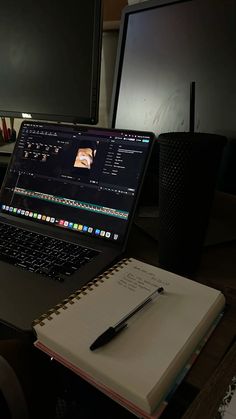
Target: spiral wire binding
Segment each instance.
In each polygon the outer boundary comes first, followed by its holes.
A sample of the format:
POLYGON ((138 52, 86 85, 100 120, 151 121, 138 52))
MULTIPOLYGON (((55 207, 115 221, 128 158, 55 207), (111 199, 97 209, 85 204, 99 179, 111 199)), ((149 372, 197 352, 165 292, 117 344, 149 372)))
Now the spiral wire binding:
POLYGON ((109 279, 110 276, 114 275, 115 272, 117 272, 130 262, 131 258, 124 258, 118 262, 110 268, 103 273, 96 277, 78 290, 70 295, 69 297, 65 299, 60 303, 56 305, 45 313, 41 315, 38 319, 35 319, 32 323, 32 327, 37 325, 44 326, 45 324, 45 320, 49 320, 49 321, 53 319, 52 315, 54 314, 58 315, 61 314, 62 310, 67 310, 69 306, 74 304, 76 300, 83 298, 83 296, 87 295, 89 291, 92 291, 102 283, 104 282, 104 279, 109 279))

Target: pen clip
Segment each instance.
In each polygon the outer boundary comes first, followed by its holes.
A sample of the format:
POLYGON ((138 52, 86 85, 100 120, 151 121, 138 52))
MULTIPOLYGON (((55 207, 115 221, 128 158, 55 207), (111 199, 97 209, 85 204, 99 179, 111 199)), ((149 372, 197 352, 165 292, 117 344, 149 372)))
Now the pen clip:
POLYGON ((123 317, 122 318, 119 322, 114 325, 115 328, 124 323, 129 319, 135 314, 141 310, 146 304, 150 302, 156 297, 160 294, 163 293, 164 289, 163 287, 159 287, 159 288, 155 290, 139 304, 129 313, 123 317))

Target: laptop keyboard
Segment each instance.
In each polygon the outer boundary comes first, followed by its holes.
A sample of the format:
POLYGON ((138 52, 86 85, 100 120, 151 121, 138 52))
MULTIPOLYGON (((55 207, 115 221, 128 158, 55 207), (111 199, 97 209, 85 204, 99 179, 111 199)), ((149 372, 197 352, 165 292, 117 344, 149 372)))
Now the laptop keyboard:
POLYGON ((68 242, 25 230, 8 224, 0 223, 0 260, 29 271, 37 273, 63 282, 62 274, 70 276, 81 267, 93 259, 99 252, 95 250, 80 246, 80 245, 68 242))

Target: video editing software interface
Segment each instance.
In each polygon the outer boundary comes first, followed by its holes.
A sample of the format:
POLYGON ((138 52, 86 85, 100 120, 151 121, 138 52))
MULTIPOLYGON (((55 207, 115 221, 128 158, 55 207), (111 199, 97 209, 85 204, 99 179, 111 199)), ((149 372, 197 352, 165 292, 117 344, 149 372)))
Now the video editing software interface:
POLYGON ((128 131, 102 129, 62 125, 24 122, 21 128, 17 143, 1 195, 1 202, 2 212, 44 223, 75 231, 79 233, 96 236, 108 240, 120 242, 124 237, 130 213, 136 197, 136 193, 150 148, 151 142, 149 134, 128 131))

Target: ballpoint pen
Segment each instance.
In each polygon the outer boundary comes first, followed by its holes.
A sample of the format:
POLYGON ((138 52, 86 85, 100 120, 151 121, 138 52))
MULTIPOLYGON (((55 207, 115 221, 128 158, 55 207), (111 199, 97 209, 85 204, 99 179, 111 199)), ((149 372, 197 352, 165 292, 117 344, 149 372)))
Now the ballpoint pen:
POLYGON ((129 319, 135 314, 139 311, 150 302, 159 294, 160 294, 164 291, 164 287, 160 287, 157 289, 150 295, 145 299, 130 312, 125 316, 117 323, 115 325, 111 326, 107 329, 100 335, 98 337, 91 345, 90 348, 92 351, 102 346, 103 346, 109 342, 115 337, 125 328, 128 326, 127 321, 129 319))
POLYGON ((16 140, 16 132, 14 128, 14 117, 10 117, 10 141, 13 142, 16 140))
POLYGON ((11 133, 13 131, 14 127, 14 117, 10 117, 10 125, 11 133))
POLYGON ((4 144, 4 140, 1 127, 0 128, 0 144, 4 145, 2 144, 4 144))
POLYGON ((6 122, 5 117, 1 117, 2 123, 3 137, 6 142, 8 141, 8 132, 6 122))

